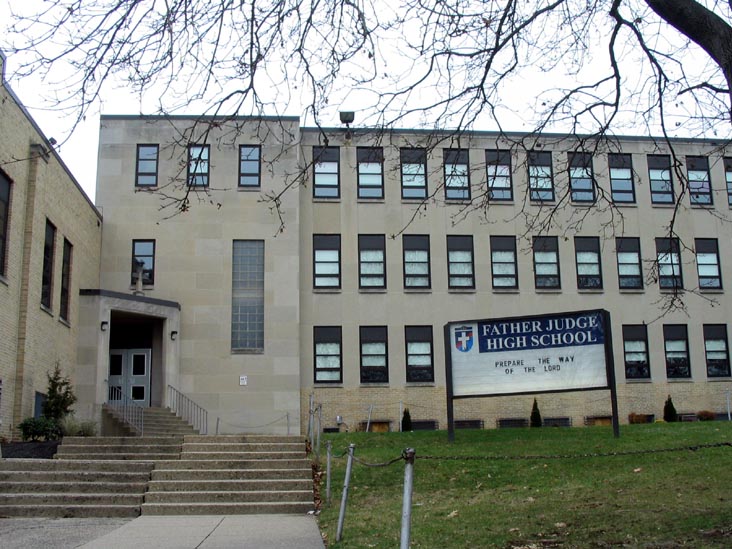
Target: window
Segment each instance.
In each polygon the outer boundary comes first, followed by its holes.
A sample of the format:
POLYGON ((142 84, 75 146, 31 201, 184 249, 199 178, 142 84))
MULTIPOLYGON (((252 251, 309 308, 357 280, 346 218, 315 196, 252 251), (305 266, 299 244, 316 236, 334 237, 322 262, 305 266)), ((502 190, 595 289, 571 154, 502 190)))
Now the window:
POLYGON ((517 260, 516 249, 516 240, 514 236, 490 236, 491 256, 492 280, 493 288, 501 289, 508 288, 518 288, 517 260))
POLYGON ((53 273, 54 265, 56 228, 49 220, 46 220, 42 274, 41 304, 49 309, 51 308, 52 298, 53 273))
POLYGON ((662 289, 679 289, 683 288, 683 283, 680 259, 679 243, 677 238, 656 238, 656 244, 659 284, 662 289))
POLYGON ((359 257, 359 288, 386 288, 385 238, 384 235, 358 235, 359 257))
POLYGON ((572 202, 595 202, 595 192, 593 180, 592 157, 591 153, 579 152, 568 152, 569 177, 571 198, 572 202))
POLYGON ((360 377, 361 383, 388 383, 388 377, 387 326, 369 326, 360 328, 360 377))
POLYGON ((513 196, 511 174, 511 160, 509 151, 491 150, 485 150, 486 162, 486 169, 489 200, 498 201, 509 201, 513 200, 513 196))
POLYGON ((577 272, 577 285, 578 289, 599 289, 603 288, 601 266, 599 237, 575 237, 576 270, 577 272))
POLYGON ((443 149, 444 170, 445 192, 445 198, 449 200, 470 200, 469 154, 467 149, 443 149))
POLYGON ((426 173, 427 167, 426 154, 426 150, 421 148, 408 149, 402 148, 400 152, 401 167, 402 195, 402 199, 422 199, 427 197, 427 178, 426 173))
POLYGON ((687 174, 690 197, 690 201, 692 205, 710 205, 713 203, 709 169, 707 157, 702 157, 686 156, 687 170, 687 174))
POLYGON ((473 236, 447 236, 448 270, 449 289, 471 289, 475 287, 473 264, 473 236))
POLYGON ((674 194, 671 173, 671 161, 669 155, 650 155, 647 157, 651 193, 651 202, 655 204, 672 204, 674 201, 674 194))
POLYGON ((406 382, 434 382, 433 339, 432 326, 405 326, 406 364, 406 382))
POLYGON ((155 240, 133 240, 131 279, 131 284, 136 284, 140 273, 142 274, 142 282, 145 286, 154 284, 155 263, 155 240))
POLYGON ((528 156, 528 164, 529 186, 530 200, 535 201, 554 201, 554 191, 552 171, 552 160, 550 152, 529 151, 528 156))
POLYGON ((643 289, 643 282, 641 262, 640 242, 639 238, 624 237, 616 239, 617 265, 618 271, 619 289, 643 289))
POLYGON ((384 199, 383 164, 384 160, 382 148, 365 148, 359 147, 357 150, 358 172, 358 198, 363 199, 384 199))
POLYGON ((7 272, 7 252, 9 237, 10 192, 11 186, 9 181, 1 171, 0 173, 0 276, 6 276, 7 272))
POLYGON ((260 164, 261 150, 259 146, 245 145, 241 145, 239 149, 239 187, 244 188, 259 188, 261 185, 261 168, 260 164))
POLYGON ((232 350, 255 352, 264 352, 264 240, 234 240, 232 256, 232 301, 231 346, 232 350))
POLYGON ((158 185, 158 145, 137 145, 136 174, 135 185, 141 187, 153 187, 158 185))
POLYGON ((625 372, 626 379, 650 379, 650 371, 647 334, 647 325, 623 325, 622 329, 623 337, 625 372))
POLYGON ((728 201, 728 205, 732 206, 732 158, 724 158, 725 177, 726 183, 728 201))
POLYGON ((705 353, 708 377, 731 377, 727 338, 727 330, 725 324, 705 324, 703 327, 705 346, 705 353))
POLYGON ((191 145, 189 147, 188 180, 189 186, 196 187, 207 187, 209 184, 209 169, 210 149, 209 145, 191 145))
POLYGON ((669 379, 684 378, 690 378, 691 374, 689 358, 687 329, 687 325, 664 325, 663 329, 667 376, 669 379))
POLYGON ((340 235, 313 235, 314 264, 314 288, 341 288, 340 258, 340 235))
POLYGON ((720 270, 720 264, 717 239, 695 239, 695 243, 697 267, 700 289, 722 289, 722 282, 720 270))
POLYGON ((430 288, 431 284, 430 257, 430 243, 428 235, 403 235, 404 286, 406 289, 423 288, 430 288))
POLYGON ((64 239, 62 255, 62 264, 61 283, 60 302, 59 317, 64 320, 69 320, 69 304, 71 281, 72 253, 73 245, 66 239, 64 239))
POLYGON ((338 147, 313 147, 313 157, 314 175, 313 196, 316 198, 340 198, 339 177, 339 166, 340 152, 338 147))
POLYGON ((633 177, 632 172, 632 158, 630 154, 608 154, 608 160, 612 201, 615 203, 635 203, 636 201, 633 177))
POLYGON ((559 266, 558 245, 557 237, 534 237, 533 242, 533 248, 535 279, 535 287, 538 289, 557 289, 561 287, 559 266))
POLYGON ((314 326, 314 381, 317 383, 338 383, 342 382, 342 330, 340 326, 314 326))

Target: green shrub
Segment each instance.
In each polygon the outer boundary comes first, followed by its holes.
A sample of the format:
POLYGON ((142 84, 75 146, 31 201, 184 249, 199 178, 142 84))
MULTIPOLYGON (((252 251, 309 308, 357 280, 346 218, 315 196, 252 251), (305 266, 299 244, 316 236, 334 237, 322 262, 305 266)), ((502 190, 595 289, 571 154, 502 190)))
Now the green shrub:
POLYGON ((532 409, 530 417, 530 427, 542 427, 542 419, 536 398, 534 400, 532 409))
POLYGON ((665 403, 663 413, 663 417, 664 421, 669 422, 678 422, 678 415, 670 395, 669 395, 665 403))
POLYGON ((697 412, 697 417, 699 421, 711 421, 716 419, 716 415, 714 412, 707 410, 702 410, 697 412))
POLYGON ((29 440, 33 441, 44 440, 56 440, 60 438, 62 434, 61 428, 56 420, 43 417, 37 418, 27 418, 21 422, 18 426, 21 431, 23 440, 29 440))
POLYGON ((43 405, 42 411, 45 418, 60 420, 71 413, 71 406, 76 402, 77 398, 73 392, 69 378, 62 376, 59 365, 57 362, 52 373, 47 374, 48 381, 47 398, 43 405))
POLYGON ((412 431, 412 424, 411 415, 408 408, 405 408, 403 413, 402 422, 402 432, 408 432, 412 431))

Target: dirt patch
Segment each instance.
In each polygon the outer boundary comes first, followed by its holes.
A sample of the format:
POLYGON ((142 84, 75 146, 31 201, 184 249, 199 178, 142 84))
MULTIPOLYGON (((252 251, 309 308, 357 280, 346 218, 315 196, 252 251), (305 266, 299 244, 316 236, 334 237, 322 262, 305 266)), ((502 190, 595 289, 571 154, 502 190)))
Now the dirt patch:
POLYGON ((61 441, 36 441, 32 442, 15 442, 3 443, 0 445, 3 458, 23 458, 46 459, 52 459, 56 452, 61 441))

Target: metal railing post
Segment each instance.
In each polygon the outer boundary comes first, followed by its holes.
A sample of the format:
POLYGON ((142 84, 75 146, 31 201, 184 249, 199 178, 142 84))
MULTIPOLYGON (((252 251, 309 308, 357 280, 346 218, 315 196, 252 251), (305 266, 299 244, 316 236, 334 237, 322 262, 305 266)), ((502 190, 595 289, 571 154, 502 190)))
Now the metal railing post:
POLYGON ((374 406, 373 404, 369 406, 367 422, 366 428, 366 432, 368 432, 370 431, 370 427, 372 411, 374 406))
POLYGON ((327 456, 326 475, 326 502, 329 506, 331 502, 331 470, 332 448, 332 441, 328 440, 326 443, 327 456))
POLYGON ((415 454, 415 450, 408 447, 405 451, 405 465, 404 478, 403 499, 401 529, 401 540, 400 549, 409 549, 411 528, 411 509, 413 486, 413 474, 415 454))
POLYGON ((355 444, 349 444, 348 453, 348 457, 343 490, 336 535, 336 542, 340 542, 342 538, 343 528, 344 523, 350 479, 352 469, 353 457, 355 448, 355 444))
POLYGON ((290 416, 289 412, 286 412, 287 433, 287 434, 289 437, 291 433, 290 426, 290 416))

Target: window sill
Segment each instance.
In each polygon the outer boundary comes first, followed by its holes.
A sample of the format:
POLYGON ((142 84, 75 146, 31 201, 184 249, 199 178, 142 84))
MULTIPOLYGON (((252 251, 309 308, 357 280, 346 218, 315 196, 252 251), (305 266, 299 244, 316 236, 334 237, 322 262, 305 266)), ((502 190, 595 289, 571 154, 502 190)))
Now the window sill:
POLYGON ((231 355, 264 355, 265 353, 264 349, 231 349, 231 355))
POLYGON ((470 198, 445 198, 444 204, 448 206, 453 205, 463 206, 462 205, 468 204, 473 200, 470 198))
POLYGON ((385 199, 383 198, 358 198, 356 203, 365 204, 383 204, 385 203, 385 199))
POLYGON ((53 311, 44 305, 40 305, 40 309, 47 314, 52 317, 54 316, 53 311))
POLYGON ((71 328, 71 324, 69 323, 67 319, 59 318, 58 320, 60 324, 61 324, 70 329, 71 328))
POLYGON ((313 293, 318 294, 338 294, 342 293, 342 289, 340 288, 313 288, 313 293))
POLYGON ((713 204, 693 204, 693 203, 689 205, 691 209, 708 210, 712 209, 711 210, 715 209, 715 205, 713 204))
POLYGON ((449 288, 447 293, 458 294, 474 294, 478 291, 474 288, 449 288))
POLYGON ((725 289, 721 288, 701 288, 700 287, 699 292, 703 294, 723 294, 725 289))
POLYGON ((661 208, 672 209, 676 207, 676 203, 653 203, 652 201, 651 206, 654 208, 661 208))
POLYGON ((329 382, 318 381, 314 382, 313 387, 317 389, 322 388, 342 388, 344 387, 343 383, 339 381, 337 382, 329 382))
POLYGON ((437 385, 433 382, 406 382, 405 387, 410 388, 433 388, 437 385))
POLYGON ((385 288, 359 288, 359 293, 366 294, 383 294, 387 293, 387 289, 385 288))
POLYGON ((646 384, 653 383, 653 380, 650 378, 640 378, 636 379, 626 379, 626 383, 629 384, 646 384))
POLYGON ((388 382, 361 382, 360 385, 361 388, 389 388, 390 386, 388 382))
POLYGON ((558 294, 562 293, 562 289, 560 288, 535 288, 535 292, 541 294, 558 294))
POLYGON ((521 289, 517 288, 494 288, 493 287, 492 292, 498 294, 519 294, 521 289))
POLYGON ((254 186, 248 187, 238 186, 237 189, 238 192, 261 192, 261 186, 254 186))
POLYGON ((707 377, 707 381, 710 382, 714 383, 721 382, 730 383, 728 382, 732 381, 732 377, 728 376, 725 377, 722 376, 718 377, 707 377))
POLYGON ((430 294, 432 293, 432 289, 430 288, 404 288, 404 293, 409 294, 430 294))
POLYGON ((638 206, 636 202, 612 202, 613 207, 632 208, 638 208, 638 206))
POLYGON ((667 378, 667 382, 672 383, 692 383, 695 381, 691 378, 667 378))
MULTIPOLYGON (((143 285, 142 287, 142 291, 150 291, 154 290, 154 285, 143 285)), ((134 293, 137 289, 137 285, 130 285, 129 290, 134 293)))
POLYGON ((488 203, 490 206, 495 205, 502 205, 511 206, 515 205, 515 203, 514 199, 498 200, 500 199, 490 199, 489 198, 488 203))
POLYGON ((135 192, 154 192, 158 191, 159 187, 157 185, 145 186, 139 185, 135 185, 135 192))
POLYGON ((402 198, 402 203, 405 204, 411 204, 420 205, 425 203, 430 199, 426 196, 422 198, 402 198))
POLYGON ((645 292, 645 288, 620 288, 619 291, 620 294, 641 294, 645 292))
POLYGON ((330 198, 324 197, 313 197, 313 203, 340 203, 341 200, 340 197, 334 197, 330 198))
POLYGON ((582 288, 578 288, 578 294, 603 294, 605 289, 601 288, 594 289, 582 288))

